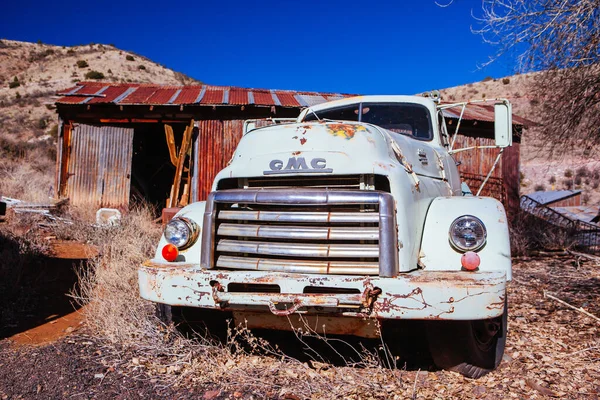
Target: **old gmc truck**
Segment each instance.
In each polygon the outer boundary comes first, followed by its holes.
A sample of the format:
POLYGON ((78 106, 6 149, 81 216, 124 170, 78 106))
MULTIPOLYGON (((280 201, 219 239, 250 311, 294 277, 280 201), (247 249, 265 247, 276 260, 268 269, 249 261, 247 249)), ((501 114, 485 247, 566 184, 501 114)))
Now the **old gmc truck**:
MULTIPOLYGON (((492 198, 464 195, 452 148, 453 141, 444 121, 443 105, 431 98, 412 96, 363 96, 326 103, 303 110, 295 123, 274 125, 251 130, 243 135, 229 165, 216 176, 209 199, 184 207, 166 226, 154 258, 139 267, 140 296, 161 305, 195 307, 232 312, 236 323, 244 323, 249 328, 289 329, 303 325, 324 334, 347 334, 373 338, 380 334, 379 322, 407 319, 423 320, 433 360, 439 366, 476 378, 496 368, 502 359, 507 331, 507 284, 511 279, 511 261, 507 219, 502 204, 492 198)), ((495 100, 495 147, 503 148, 511 144, 513 120, 509 101, 495 100)))

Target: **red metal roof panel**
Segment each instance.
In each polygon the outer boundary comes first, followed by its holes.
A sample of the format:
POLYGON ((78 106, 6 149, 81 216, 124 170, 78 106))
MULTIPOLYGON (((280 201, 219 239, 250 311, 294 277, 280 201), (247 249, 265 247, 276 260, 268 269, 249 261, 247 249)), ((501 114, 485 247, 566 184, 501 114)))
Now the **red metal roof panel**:
POLYGON ((141 86, 143 87, 138 87, 135 91, 119 101, 118 104, 144 104, 156 91, 158 87, 145 87, 141 86))
POLYGON ((88 104, 108 103, 112 103, 118 96, 124 93, 128 88, 124 86, 111 86, 102 92, 103 97, 96 97, 89 101, 88 104))
POLYGON ((66 96, 57 100, 58 103, 72 104, 76 104, 80 103, 85 100, 85 97, 70 96, 66 96))
POLYGON ((249 104, 248 96, 249 90, 250 89, 240 88, 231 88, 229 92, 229 104, 236 105, 244 105, 249 104))
POLYGON ((270 91, 257 90, 253 90, 254 104, 259 105, 265 105, 270 106, 275 105, 272 95, 270 91))
POLYGON ((301 106, 294 96, 294 92, 274 91, 281 104, 281 106, 288 107, 297 107, 301 106))
POLYGON ((172 97, 178 90, 174 88, 159 88, 155 93, 148 98, 144 103, 149 104, 167 104, 172 97))
POLYGON ((180 93, 174 101, 173 104, 193 104, 197 98, 201 90, 201 87, 183 87, 180 93))
POLYGON ((223 104, 224 92, 225 91, 221 88, 217 89, 216 90, 209 87, 200 102, 200 104, 223 104))

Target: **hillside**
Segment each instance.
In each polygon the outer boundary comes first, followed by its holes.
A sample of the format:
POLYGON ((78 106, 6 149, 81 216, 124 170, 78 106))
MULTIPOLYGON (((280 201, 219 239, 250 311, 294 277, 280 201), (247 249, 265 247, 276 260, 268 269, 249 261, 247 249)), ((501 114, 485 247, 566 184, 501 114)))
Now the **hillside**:
POLYGON ((111 45, 93 44, 69 47, 30 43, 10 40, 0 40, 0 136, 9 140, 32 140, 51 133, 57 118, 53 109, 54 95, 59 90, 74 86, 78 81, 96 79, 109 82, 135 82, 177 85, 198 83, 198 81, 160 65, 142 56, 119 49, 111 45))

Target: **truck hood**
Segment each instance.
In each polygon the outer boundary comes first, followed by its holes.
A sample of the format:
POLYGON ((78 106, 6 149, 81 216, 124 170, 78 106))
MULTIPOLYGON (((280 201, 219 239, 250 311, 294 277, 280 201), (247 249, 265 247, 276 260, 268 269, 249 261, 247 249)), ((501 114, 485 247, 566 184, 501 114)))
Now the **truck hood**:
POLYGON ((392 139, 397 143, 407 161, 412 165, 415 172, 420 175, 439 177, 439 170, 430 167, 435 165, 437 155, 429 143, 423 142, 367 124, 347 122, 320 122, 313 122, 272 126, 254 130, 246 134, 241 140, 229 166, 218 174, 215 184, 220 179, 230 177, 252 177, 272 175, 317 174, 361 174, 370 173, 388 175, 391 169, 403 168, 391 146, 392 139), (423 163, 423 158, 428 158, 428 163, 423 163))

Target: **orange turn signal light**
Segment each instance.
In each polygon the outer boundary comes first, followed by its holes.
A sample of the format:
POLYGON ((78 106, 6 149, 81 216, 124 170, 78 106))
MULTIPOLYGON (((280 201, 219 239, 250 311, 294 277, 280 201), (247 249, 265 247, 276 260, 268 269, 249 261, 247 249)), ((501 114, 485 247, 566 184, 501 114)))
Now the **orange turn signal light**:
POLYGON ((176 260, 179 254, 178 248, 174 245, 172 244, 168 244, 163 247, 162 251, 162 255, 164 259, 170 262, 172 262, 176 260))
POLYGON ((480 258, 478 254, 474 252, 470 251, 464 253, 461 258, 461 264, 463 268, 469 271, 473 271, 477 269, 479 267, 480 263, 480 258))

